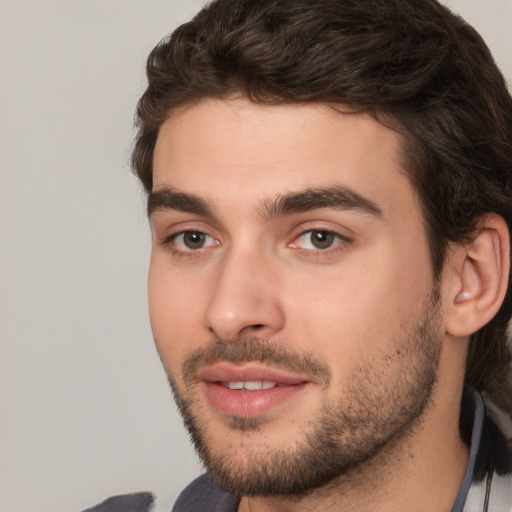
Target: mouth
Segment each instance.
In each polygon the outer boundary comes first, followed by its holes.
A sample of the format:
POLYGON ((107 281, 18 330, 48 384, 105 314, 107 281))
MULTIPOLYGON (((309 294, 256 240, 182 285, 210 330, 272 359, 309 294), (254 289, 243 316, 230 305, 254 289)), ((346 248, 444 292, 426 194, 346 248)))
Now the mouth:
POLYGON ((238 381, 234 382, 220 382, 219 384, 231 390, 240 391, 242 390, 247 391, 254 391, 270 389, 280 386, 280 387, 289 385, 287 384, 281 384, 276 382, 268 381, 238 381))
POLYGON ((200 389, 213 410, 223 416, 246 418, 258 418, 280 410, 297 398, 306 389, 314 383, 307 377, 283 371, 250 364, 235 366, 225 363, 219 363, 205 368, 198 373, 200 389))

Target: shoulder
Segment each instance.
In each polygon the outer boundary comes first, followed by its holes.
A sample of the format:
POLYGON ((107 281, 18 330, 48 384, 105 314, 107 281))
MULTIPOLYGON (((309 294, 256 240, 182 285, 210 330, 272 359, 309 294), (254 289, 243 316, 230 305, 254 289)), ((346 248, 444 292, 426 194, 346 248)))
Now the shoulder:
POLYGON ((487 510, 495 512, 512 512, 512 420, 508 412, 497 406, 489 397, 484 394, 485 412, 485 417, 480 439, 474 468, 473 479, 464 510, 487 510))
POLYGON ((203 474, 187 486, 179 495, 171 512, 237 512, 239 501, 238 497, 223 490, 216 484, 208 474, 203 474))
POLYGON ((110 497, 101 503, 91 508, 81 511, 84 512, 148 512, 153 504, 154 496, 148 492, 138 492, 140 493, 135 493, 110 497))
POLYGON ((492 468, 499 476, 508 475, 512 475, 512 420, 509 410, 504 409, 496 404, 491 398, 483 394, 484 404, 485 402, 486 417, 485 428, 483 434, 482 444, 490 454, 492 468))

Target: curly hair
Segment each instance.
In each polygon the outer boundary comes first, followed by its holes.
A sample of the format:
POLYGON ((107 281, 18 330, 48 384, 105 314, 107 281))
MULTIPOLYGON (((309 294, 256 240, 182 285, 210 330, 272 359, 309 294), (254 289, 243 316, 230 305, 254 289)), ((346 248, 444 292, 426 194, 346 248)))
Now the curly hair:
MULTIPOLYGON (((475 234, 482 215, 494 211, 512 227, 512 99, 505 81, 480 35, 462 19, 434 0, 246 0, 215 0, 202 9, 191 21, 182 25, 155 47, 147 61, 148 87, 139 101, 136 120, 138 131, 132 157, 133 168, 147 191, 151 191, 153 153, 160 126, 176 110, 205 97, 227 98, 240 94, 256 102, 270 103, 317 102, 348 107, 353 111, 366 112, 401 134, 406 170, 419 198, 427 232, 434 275, 440 277, 448 244, 469 242, 475 234)), ((509 290, 497 316, 471 337, 465 381, 478 390, 503 386, 512 358, 506 332, 512 309, 512 294, 509 290)))

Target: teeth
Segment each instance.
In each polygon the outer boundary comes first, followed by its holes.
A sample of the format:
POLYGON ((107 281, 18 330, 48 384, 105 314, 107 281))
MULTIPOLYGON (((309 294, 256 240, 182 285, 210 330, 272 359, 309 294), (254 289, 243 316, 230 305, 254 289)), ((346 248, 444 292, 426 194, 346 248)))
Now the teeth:
POLYGON ((261 390, 263 387, 263 385, 261 381, 246 381, 248 382, 244 382, 244 389, 251 391, 256 390, 261 390))
POLYGON ((249 391, 270 389, 277 386, 277 382, 263 381, 247 381, 243 382, 235 382, 221 383, 226 387, 232 390, 240 390, 244 389, 249 391))

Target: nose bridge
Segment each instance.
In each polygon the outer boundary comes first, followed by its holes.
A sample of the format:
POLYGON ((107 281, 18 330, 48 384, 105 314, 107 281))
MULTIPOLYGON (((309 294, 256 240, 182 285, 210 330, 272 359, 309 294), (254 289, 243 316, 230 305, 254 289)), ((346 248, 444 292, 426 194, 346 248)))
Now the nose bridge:
POLYGON ((206 326, 218 337, 226 341, 235 341, 245 336, 255 335, 269 337, 284 326, 284 313, 280 304, 279 289, 278 285, 280 278, 277 271, 272 264, 271 258, 252 244, 239 244, 231 247, 219 265, 217 277, 206 312, 205 318, 206 326))

